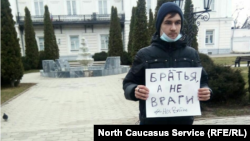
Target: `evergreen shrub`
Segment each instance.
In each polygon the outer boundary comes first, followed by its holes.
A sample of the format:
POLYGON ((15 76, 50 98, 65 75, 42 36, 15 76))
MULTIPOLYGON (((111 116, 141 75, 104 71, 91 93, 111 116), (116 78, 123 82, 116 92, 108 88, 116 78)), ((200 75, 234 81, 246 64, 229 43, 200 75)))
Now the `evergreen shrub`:
POLYGON ((204 54, 200 54, 200 57, 202 65, 206 71, 208 75, 209 85, 210 87, 213 91, 214 95, 212 99, 211 98, 211 102, 220 103, 224 103, 232 101, 239 102, 243 96, 246 96, 246 91, 248 91, 244 88, 246 83, 243 78, 241 74, 241 70, 237 69, 232 69, 231 67, 215 64, 213 63, 212 59, 208 56, 204 54))
POLYGON ((31 68, 28 62, 27 63, 27 58, 24 56, 22 56, 22 61, 24 70, 27 71, 31 69, 31 68))
POLYGON ((121 64, 124 65, 131 65, 132 64, 131 59, 131 58, 128 52, 124 51, 123 50, 123 55, 121 57, 121 64))
POLYGON ((39 58, 38 69, 43 69, 42 64, 42 60, 46 60, 45 52, 43 51, 39 51, 39 58))
POLYGON ((103 52, 95 53, 92 58, 95 60, 93 61, 106 61, 106 60, 108 56, 108 54, 106 52, 102 51, 103 52))

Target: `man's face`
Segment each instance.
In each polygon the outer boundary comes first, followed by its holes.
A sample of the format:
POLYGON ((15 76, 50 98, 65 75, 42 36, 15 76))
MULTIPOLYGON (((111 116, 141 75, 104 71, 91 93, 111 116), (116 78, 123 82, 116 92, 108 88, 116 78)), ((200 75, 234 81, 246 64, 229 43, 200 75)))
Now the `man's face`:
POLYGON ((164 32, 169 38, 174 39, 179 35, 181 27, 181 18, 179 14, 174 14, 176 15, 172 17, 171 14, 167 14, 164 19, 161 25, 161 28, 160 35, 164 34, 162 33, 164 32))

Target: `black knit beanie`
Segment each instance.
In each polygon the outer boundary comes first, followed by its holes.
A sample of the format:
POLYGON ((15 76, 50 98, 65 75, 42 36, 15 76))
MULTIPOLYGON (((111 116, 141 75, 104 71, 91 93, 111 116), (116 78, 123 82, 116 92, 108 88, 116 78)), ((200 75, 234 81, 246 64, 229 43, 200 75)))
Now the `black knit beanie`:
POLYGON ((156 24, 157 33, 160 34, 160 31, 161 25, 166 15, 170 13, 175 12, 179 14, 181 18, 181 30, 179 31, 182 31, 183 24, 183 20, 184 20, 182 11, 178 5, 176 3, 172 2, 167 2, 163 4, 162 4, 158 11, 157 15, 156 24))

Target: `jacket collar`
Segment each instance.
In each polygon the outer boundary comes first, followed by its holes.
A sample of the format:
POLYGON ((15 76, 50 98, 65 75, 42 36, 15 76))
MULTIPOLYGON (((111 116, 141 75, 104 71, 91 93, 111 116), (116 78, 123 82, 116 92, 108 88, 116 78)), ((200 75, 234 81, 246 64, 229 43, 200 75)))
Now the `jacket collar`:
POLYGON ((175 42, 168 42, 161 40, 158 34, 156 33, 155 33, 152 38, 151 43, 152 46, 154 46, 164 49, 162 50, 171 51, 186 47, 186 41, 184 40, 182 40, 182 38, 175 42))

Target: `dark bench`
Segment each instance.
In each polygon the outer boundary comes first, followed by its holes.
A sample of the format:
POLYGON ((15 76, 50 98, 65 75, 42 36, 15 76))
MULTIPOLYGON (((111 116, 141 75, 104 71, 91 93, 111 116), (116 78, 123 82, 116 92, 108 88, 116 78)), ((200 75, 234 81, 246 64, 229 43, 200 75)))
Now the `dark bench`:
POLYGON ((238 67, 240 67, 240 62, 245 61, 247 62, 247 66, 249 66, 250 62, 250 56, 238 56, 235 61, 235 68, 238 63, 238 67))

